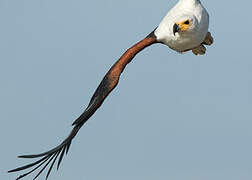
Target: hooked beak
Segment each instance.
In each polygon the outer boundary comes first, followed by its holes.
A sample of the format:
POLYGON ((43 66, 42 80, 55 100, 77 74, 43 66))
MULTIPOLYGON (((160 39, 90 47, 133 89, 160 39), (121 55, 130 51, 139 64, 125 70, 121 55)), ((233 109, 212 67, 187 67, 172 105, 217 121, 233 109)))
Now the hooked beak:
POLYGON ((175 37, 175 33, 178 32, 179 32, 180 29, 178 24, 176 22, 173 27, 173 33, 175 37))

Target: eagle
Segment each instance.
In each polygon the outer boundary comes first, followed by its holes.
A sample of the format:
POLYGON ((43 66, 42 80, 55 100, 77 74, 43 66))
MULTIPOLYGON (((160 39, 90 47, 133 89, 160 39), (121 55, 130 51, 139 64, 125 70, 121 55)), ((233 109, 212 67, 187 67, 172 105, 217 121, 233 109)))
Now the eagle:
POLYGON ((69 135, 56 147, 48 151, 38 154, 17 156, 20 158, 41 158, 36 161, 27 165, 7 171, 10 173, 28 169, 30 169, 29 171, 19 176, 17 179, 20 179, 32 173, 41 167, 40 171, 38 171, 34 178, 35 180, 48 166, 49 168, 45 178, 47 179, 57 159, 57 169, 58 169, 62 161, 64 154, 68 153, 72 141, 80 129, 102 104, 103 102, 110 93, 117 85, 121 75, 127 64, 129 64, 136 55, 145 48, 154 44, 159 43, 166 45, 171 49, 180 53, 191 51, 196 55, 202 55, 206 53, 206 45, 210 46, 213 42, 213 38, 208 30, 209 26, 209 17, 208 13, 199 0, 179 0, 175 6, 169 11, 158 26, 147 36, 128 49, 126 51, 113 65, 106 74, 95 91, 88 105, 84 111, 72 124, 73 128, 69 135))

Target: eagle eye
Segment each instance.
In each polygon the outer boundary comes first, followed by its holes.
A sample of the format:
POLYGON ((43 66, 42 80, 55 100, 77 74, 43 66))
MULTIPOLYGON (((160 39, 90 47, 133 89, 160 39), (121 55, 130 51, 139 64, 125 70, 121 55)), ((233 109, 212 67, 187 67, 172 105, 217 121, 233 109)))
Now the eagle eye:
POLYGON ((189 20, 186 20, 184 23, 184 24, 189 25, 190 21, 189 23, 189 20))

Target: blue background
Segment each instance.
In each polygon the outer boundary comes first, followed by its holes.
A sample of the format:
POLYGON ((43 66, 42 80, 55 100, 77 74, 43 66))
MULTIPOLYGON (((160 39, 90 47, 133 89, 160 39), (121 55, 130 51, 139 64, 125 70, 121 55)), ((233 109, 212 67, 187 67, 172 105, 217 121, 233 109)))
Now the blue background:
MULTIPOLYGON (((210 15, 210 29, 215 40, 213 46, 208 47, 206 56, 195 56, 191 53, 179 54, 160 44, 150 47, 139 54, 125 70, 118 86, 105 101, 103 105, 80 131, 73 142, 69 153, 64 159, 59 171, 53 170, 50 179, 57 180, 81 179, 98 180, 162 180, 166 179, 179 180, 238 180, 252 180, 252 89, 251 32, 252 26, 250 1, 232 1, 202 0, 210 15)), ((1 124, 0 128, 1 146, 0 179, 13 179, 20 174, 7 174, 7 170, 23 165, 32 161, 15 158, 18 155, 43 152, 58 145, 70 132, 72 122, 82 113, 94 91, 109 68, 127 48, 150 33, 159 23, 176 1, 161 0, 157 1, 133 0, 95 0, 91 1, 73 0, 0 0, 0 114, 1 124)), ((44 179, 44 174, 38 179, 44 179)))

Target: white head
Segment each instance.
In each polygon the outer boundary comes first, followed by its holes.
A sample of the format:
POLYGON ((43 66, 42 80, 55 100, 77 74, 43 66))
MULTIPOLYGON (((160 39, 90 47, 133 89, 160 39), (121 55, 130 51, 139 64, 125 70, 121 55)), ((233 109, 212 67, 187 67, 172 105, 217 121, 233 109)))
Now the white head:
POLYGON ((174 36, 176 36, 176 32, 179 36, 185 36, 189 35, 190 36, 195 33, 196 30, 198 25, 198 21, 194 15, 182 15, 174 19, 174 23, 172 27, 172 32, 174 36))
POLYGON ((197 3, 201 3, 200 0, 179 0, 182 1, 188 1, 197 3))

